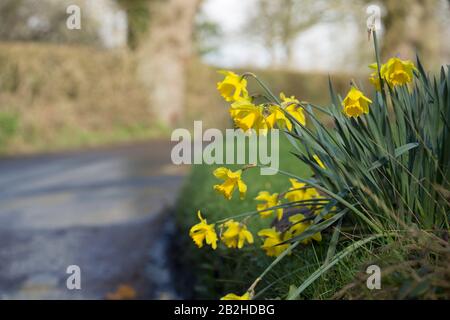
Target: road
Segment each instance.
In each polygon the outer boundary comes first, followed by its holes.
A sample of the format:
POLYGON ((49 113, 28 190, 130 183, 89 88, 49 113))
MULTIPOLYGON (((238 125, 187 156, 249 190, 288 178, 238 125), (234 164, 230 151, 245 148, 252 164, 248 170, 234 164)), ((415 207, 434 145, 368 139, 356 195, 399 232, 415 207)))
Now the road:
POLYGON ((148 142, 129 146, 87 151, 0 159, 0 299, 104 299, 115 293, 115 298, 157 299, 177 298, 167 264, 167 247, 171 224, 168 208, 173 204, 182 182, 184 169, 170 164, 170 145, 163 142, 148 142), (72 264, 80 267, 81 289, 68 290, 66 268, 72 264))

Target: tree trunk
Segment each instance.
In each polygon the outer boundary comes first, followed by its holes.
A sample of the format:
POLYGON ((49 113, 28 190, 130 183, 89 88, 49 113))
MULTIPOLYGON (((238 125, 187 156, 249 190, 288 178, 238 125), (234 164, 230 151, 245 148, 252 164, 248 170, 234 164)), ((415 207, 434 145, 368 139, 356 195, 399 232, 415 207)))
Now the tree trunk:
POLYGON ((436 11, 438 8, 438 1, 434 0, 405 0, 401 1, 393 0, 382 0, 386 11, 386 15, 383 19, 385 27, 382 55, 384 60, 390 57, 398 55, 402 58, 414 60, 416 53, 430 64, 438 62, 440 53, 439 24, 436 18, 436 11))
POLYGON ((187 65, 193 53, 192 42, 195 15, 201 0, 150 0, 150 22, 148 35, 143 41, 138 53, 139 61, 139 74, 149 92, 149 99, 152 110, 162 123, 171 126, 175 126, 182 116, 185 102, 186 74, 187 65))

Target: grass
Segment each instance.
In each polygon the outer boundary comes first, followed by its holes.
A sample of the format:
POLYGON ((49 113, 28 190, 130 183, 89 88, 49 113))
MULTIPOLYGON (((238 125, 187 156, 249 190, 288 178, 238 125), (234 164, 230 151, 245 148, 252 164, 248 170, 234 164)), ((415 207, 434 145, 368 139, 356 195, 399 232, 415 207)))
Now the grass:
MULTIPOLYGON (((230 292, 241 294, 247 290, 249 286, 265 269, 274 259, 266 256, 259 247, 262 243, 256 235, 257 231, 270 225, 271 219, 260 219, 256 216, 248 226, 255 237, 255 244, 239 250, 220 247, 215 251, 209 248, 197 248, 188 235, 190 227, 197 222, 196 211, 200 210, 209 223, 255 209, 257 203, 254 199, 259 191, 264 190, 275 192, 288 189, 290 185, 287 177, 281 175, 261 176, 257 168, 244 172, 244 180, 248 186, 248 191, 244 200, 240 200, 236 197, 229 201, 214 191, 212 186, 219 181, 211 174, 217 166, 212 165, 194 165, 176 206, 176 217, 179 230, 180 245, 183 249, 179 260, 184 262, 184 269, 189 269, 195 279, 193 282, 181 284, 182 291, 197 298, 218 298, 230 292)), ((277 297, 286 298, 292 284, 298 286, 315 270, 320 266, 327 253, 327 244, 331 236, 330 232, 326 232, 322 243, 299 247, 266 275, 257 288, 258 298, 277 297)), ((340 266, 326 275, 302 294, 302 298, 324 299, 332 297, 339 289, 352 280, 361 267, 373 254, 368 250, 345 259, 340 266)), ((280 155, 284 155, 280 160, 280 169, 306 177, 310 176, 309 168, 288 152, 292 150, 287 138, 281 137, 280 142, 280 155)), ((237 166, 229 167, 234 170, 237 166)))
POLYGON ((7 146, 8 141, 16 134, 19 123, 18 115, 14 113, 6 112, 0 112, 0 152, 2 152, 7 146))
MULTIPOLYGON (((275 259, 267 256, 259 247, 262 243, 256 235, 257 231, 270 225, 271 221, 254 218, 248 227, 255 236, 255 244, 239 250, 226 248, 221 245, 214 251, 209 247, 197 248, 188 235, 190 227, 197 222, 196 211, 200 210, 209 223, 254 210, 256 205, 254 198, 260 190, 278 191, 287 189, 289 185, 286 177, 280 174, 272 176, 261 176, 256 168, 245 172, 244 179, 249 187, 245 200, 239 200, 236 196, 228 202, 211 187, 219 181, 211 174, 218 165, 194 165, 178 200, 175 215, 178 231, 178 262, 185 273, 179 277, 179 288, 187 297, 215 299, 231 292, 241 294, 245 292, 249 286, 275 259)), ((448 270, 447 266, 450 256, 447 249, 438 248, 435 243, 424 246, 422 237, 403 238, 401 242, 384 246, 376 242, 368 243, 359 250, 346 257, 302 292, 299 299, 371 299, 424 298, 431 299, 448 297, 448 270), (370 264, 377 264, 384 270, 382 290, 367 290, 365 283, 367 276, 365 270, 370 264), (434 290, 427 290, 434 284, 434 290)), ((332 230, 324 230, 322 242, 298 247, 271 270, 256 287, 256 299, 273 298, 287 298, 292 291, 306 281, 310 275, 323 265, 332 235, 332 230)), ((280 169, 306 178, 311 175, 309 167, 291 154, 292 147, 283 136, 280 140, 280 155, 288 155, 280 158, 280 169)), ((346 220, 341 229, 341 239, 335 251, 340 251, 360 239, 355 234, 354 226, 346 220)), ((234 170, 239 166, 230 166, 234 170)))

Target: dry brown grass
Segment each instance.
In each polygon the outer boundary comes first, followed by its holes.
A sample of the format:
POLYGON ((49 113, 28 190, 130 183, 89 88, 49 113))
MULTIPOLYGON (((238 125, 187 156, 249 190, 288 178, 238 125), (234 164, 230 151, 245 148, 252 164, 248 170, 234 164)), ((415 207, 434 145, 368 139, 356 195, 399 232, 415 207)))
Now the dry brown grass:
POLYGON ((444 231, 438 236, 430 234, 418 230, 406 236, 399 238, 397 242, 385 247, 380 248, 377 253, 378 259, 368 262, 367 265, 375 264, 381 267, 381 290, 369 290, 366 286, 367 274, 363 272, 358 273, 354 280, 334 295, 334 299, 432 299, 450 299, 450 244, 448 240, 448 231, 444 231))

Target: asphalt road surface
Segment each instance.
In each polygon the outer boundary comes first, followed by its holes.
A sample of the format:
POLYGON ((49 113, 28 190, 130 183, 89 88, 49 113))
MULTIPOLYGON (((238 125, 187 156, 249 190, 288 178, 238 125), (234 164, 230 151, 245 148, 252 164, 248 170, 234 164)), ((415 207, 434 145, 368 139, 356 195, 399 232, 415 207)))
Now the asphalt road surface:
POLYGON ((136 145, 89 151, 0 159, 0 299, 104 299, 108 297, 147 299, 177 298, 167 263, 168 239, 172 225, 168 214, 182 183, 184 169, 172 165, 170 159, 170 145, 162 142, 151 142, 136 145), (71 265, 78 265, 81 271, 81 289, 69 290, 66 285, 67 269, 71 265))

